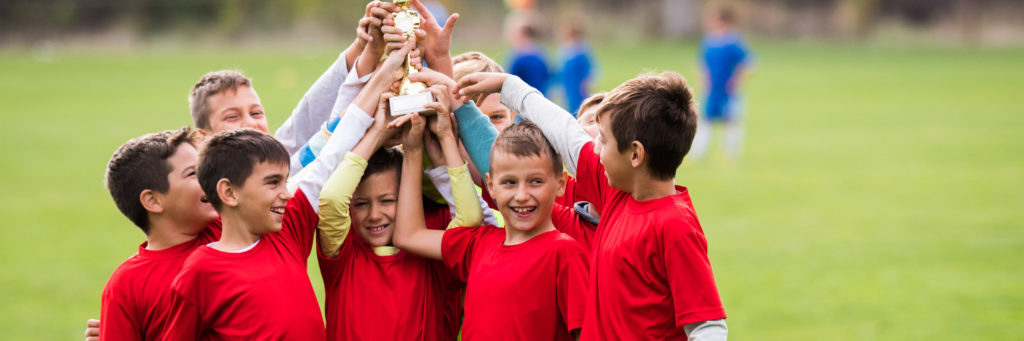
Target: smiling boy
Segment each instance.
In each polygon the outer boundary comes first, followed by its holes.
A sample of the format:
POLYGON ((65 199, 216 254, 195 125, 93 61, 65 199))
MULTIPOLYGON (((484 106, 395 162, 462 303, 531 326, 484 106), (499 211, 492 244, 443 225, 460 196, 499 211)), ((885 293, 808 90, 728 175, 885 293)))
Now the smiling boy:
POLYGON ((293 194, 286 186, 289 158, 283 146, 269 135, 250 129, 240 129, 218 133, 211 138, 201 152, 198 175, 200 183, 210 202, 222 217, 223 231, 220 241, 198 247, 188 259, 172 285, 172 318, 163 335, 164 339, 177 340, 189 339, 280 338, 323 340, 324 330, 320 310, 306 271, 307 260, 318 215, 306 200, 303 188, 293 194))
POLYGON ((463 95, 501 91, 503 103, 527 119, 536 121, 552 144, 567 159, 566 167, 577 175, 577 192, 600 209, 601 219, 593 240, 586 317, 581 338, 588 340, 612 337, 623 339, 662 339, 725 340, 727 336, 724 311, 707 256, 707 242, 694 210, 687 188, 673 184, 676 171, 690 147, 695 131, 696 117, 692 91, 680 74, 666 72, 660 75, 641 75, 622 84, 607 94, 596 114, 600 128, 596 144, 563 109, 546 99, 520 79, 502 74, 477 74, 460 82, 459 93, 463 95))
MULTIPOLYGON (((383 146, 398 129, 385 129, 384 104, 389 96, 384 95, 374 124, 360 142, 346 157, 328 180, 320 200, 319 247, 319 260, 326 291, 327 336, 329 340, 456 340, 461 319, 463 283, 448 274, 442 263, 396 249, 392 243, 403 157, 397 149, 383 146)), ((483 215, 465 165, 456 163, 460 167, 448 168, 454 194, 456 216, 451 218, 447 206, 427 201, 424 209, 429 228, 442 230, 447 226, 479 225, 483 215)), ((455 153, 454 160, 461 161, 456 151, 448 150, 455 153)))
POLYGON ((99 337, 110 340, 153 340, 159 336, 168 318, 171 302, 169 289, 173 279, 190 253, 199 246, 217 240, 221 231, 217 213, 206 199, 196 177, 198 154, 193 144, 191 130, 184 128, 144 135, 130 140, 118 148, 108 163, 105 183, 118 209, 146 234, 146 241, 139 246, 138 252, 119 266, 108 280, 101 299, 101 316, 104 326, 99 337))
MULTIPOLYGON (((417 159, 422 151, 417 133, 422 131, 423 121, 413 116, 413 126, 405 142, 406 160, 403 166, 398 215, 394 239, 398 248, 427 257, 442 260, 448 269, 467 284, 462 338, 467 340, 540 339, 572 340, 581 325, 586 275, 586 254, 575 240, 555 230, 550 216, 555 197, 563 192, 565 179, 561 175, 561 162, 536 126, 528 122, 517 123, 504 130, 495 142, 490 173, 486 175, 489 190, 505 220, 505 229, 489 225, 451 228, 442 232, 424 228, 421 200, 416 190, 420 185, 419 163, 407 161, 417 159)), ((438 115, 438 121, 447 119, 447 115, 438 115)), ((455 145, 453 139, 442 144, 455 145)))

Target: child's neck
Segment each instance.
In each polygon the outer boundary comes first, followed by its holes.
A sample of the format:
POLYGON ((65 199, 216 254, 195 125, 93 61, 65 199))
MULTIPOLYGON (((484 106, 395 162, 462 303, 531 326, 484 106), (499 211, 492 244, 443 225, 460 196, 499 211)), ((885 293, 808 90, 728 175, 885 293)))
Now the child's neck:
MULTIPOLYGON (((145 249, 155 251, 170 248, 190 241, 198 236, 198 232, 194 233, 183 232, 179 224, 168 219, 154 218, 151 215, 149 230, 147 237, 147 243, 145 249)), ((195 231, 201 231, 201 228, 193 229, 195 231)))
POLYGON ((517 245, 525 242, 543 233, 555 230, 554 226, 549 217, 547 220, 531 229, 524 231, 520 231, 506 226, 505 230, 506 232, 506 239, 503 245, 517 245))
POLYGON ((628 192, 631 194, 632 198, 638 201, 642 201, 662 198, 676 194, 674 179, 666 179, 664 180, 656 179, 646 174, 638 174, 634 177, 632 187, 628 192))
POLYGON ((222 234, 220 240, 212 246, 215 249, 227 252, 232 252, 244 249, 257 242, 263 234, 253 232, 255 229, 234 213, 226 211, 222 213, 222 234))

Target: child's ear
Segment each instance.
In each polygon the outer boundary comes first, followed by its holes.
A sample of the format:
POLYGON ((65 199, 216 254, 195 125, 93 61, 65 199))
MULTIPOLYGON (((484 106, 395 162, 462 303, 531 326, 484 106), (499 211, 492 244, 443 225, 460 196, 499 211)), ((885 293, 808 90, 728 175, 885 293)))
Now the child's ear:
POLYGON ((155 192, 150 189, 144 189, 140 194, 139 200, 144 208, 148 211, 152 213, 163 213, 162 200, 158 193, 155 192))
POLYGON ((489 195, 493 198, 494 196, 494 192, 490 189, 494 188, 493 186, 491 177, 489 172, 485 174, 485 182, 486 186, 485 190, 487 190, 489 195))
POLYGON ((639 168, 644 162, 646 158, 646 154, 644 146, 638 141, 633 140, 631 144, 631 155, 630 159, 632 168, 639 168))
POLYGON ((566 171, 561 172, 563 173, 558 174, 558 186, 559 186, 556 197, 562 196, 566 193, 565 192, 567 181, 567 177, 568 175, 566 171))
POLYGON ((238 203, 237 191, 231 183, 227 178, 221 178, 217 183, 216 190, 217 188, 217 194, 224 206, 236 207, 238 203))

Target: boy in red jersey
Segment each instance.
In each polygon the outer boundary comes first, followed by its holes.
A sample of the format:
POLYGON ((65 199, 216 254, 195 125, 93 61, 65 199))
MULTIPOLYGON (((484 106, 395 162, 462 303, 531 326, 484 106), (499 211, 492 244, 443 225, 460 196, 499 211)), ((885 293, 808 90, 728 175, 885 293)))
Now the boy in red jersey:
MULTIPOLYGON (((462 335, 464 340, 529 340, 542 339, 571 340, 581 325, 586 276, 586 255, 578 243, 570 237, 555 230, 550 217, 555 198, 563 192, 565 181, 561 171, 561 161, 534 124, 527 122, 517 123, 504 130, 494 143, 490 172, 486 176, 488 188, 505 218, 506 227, 502 229, 491 225, 452 228, 442 232, 424 228, 421 199, 418 190, 421 180, 419 159, 424 120, 413 114, 410 131, 405 138, 406 157, 404 161, 394 242, 401 249, 430 258, 441 260, 459 279, 467 281, 465 312, 462 335)), ((447 110, 440 110, 436 124, 450 130, 447 110)), ((446 150, 455 149, 455 138, 444 133, 440 138, 446 150)), ((449 165, 464 163, 456 154, 445 152, 449 165)))
POLYGON ((196 178, 198 155, 193 143, 190 129, 184 128, 145 135, 128 141, 115 152, 108 164, 106 174, 106 185, 118 209, 146 234, 146 241, 139 246, 138 252, 119 266, 108 280, 101 299, 101 317, 104 324, 100 337, 109 340, 134 340, 157 339, 164 327, 171 307, 170 285, 190 253, 199 246, 217 240, 220 236, 220 223, 216 212, 207 200, 196 178))
MULTIPOLYGON (((390 95, 384 94, 381 98, 374 125, 352 151, 348 153, 328 180, 320 199, 320 216, 318 246, 320 266, 326 289, 327 340, 456 340, 461 319, 461 282, 449 275, 442 263, 406 253, 393 247, 392 242, 403 156, 397 149, 383 146, 398 129, 385 129, 385 104, 390 95)), ((447 226, 479 225, 482 214, 466 165, 457 163, 448 167, 457 215, 452 219, 447 206, 425 201, 429 228, 442 230, 447 226)), ((444 95, 445 90, 431 89, 438 95, 444 95)))
POLYGON ((461 80, 457 94, 468 95, 500 91, 502 103, 526 118, 537 122, 554 147, 567 159, 566 167, 577 175, 577 194, 600 209, 601 219, 592 243, 590 282, 582 339, 662 339, 725 340, 727 335, 724 312, 707 256, 707 243, 686 189, 673 183, 675 173, 692 142, 696 124, 692 91, 679 74, 667 72, 660 75, 643 75, 626 82, 607 94, 597 114, 600 130, 596 143, 573 121, 572 116, 517 78, 501 74, 478 74, 461 80))
POLYGON ((227 339, 282 338, 312 340, 324 340, 324 329, 318 305, 306 272, 306 261, 310 250, 318 214, 309 204, 301 187, 293 196, 285 184, 288 174, 289 157, 283 146, 269 135, 248 128, 217 133, 207 142, 200 155, 199 182, 214 208, 221 214, 223 230, 220 241, 199 247, 188 259, 172 285, 172 315, 162 337, 171 340, 198 339, 227 339))

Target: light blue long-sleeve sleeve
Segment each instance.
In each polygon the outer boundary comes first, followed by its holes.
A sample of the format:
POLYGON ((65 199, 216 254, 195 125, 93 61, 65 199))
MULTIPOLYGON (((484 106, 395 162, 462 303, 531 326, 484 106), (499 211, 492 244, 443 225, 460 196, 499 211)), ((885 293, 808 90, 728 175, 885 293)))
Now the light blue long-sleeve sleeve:
POLYGON ((498 134, 498 132, 491 122, 489 118, 481 112, 472 100, 457 108, 454 112, 458 125, 459 134, 462 140, 464 146, 478 172, 482 176, 489 173, 489 164, 491 148, 498 134))

